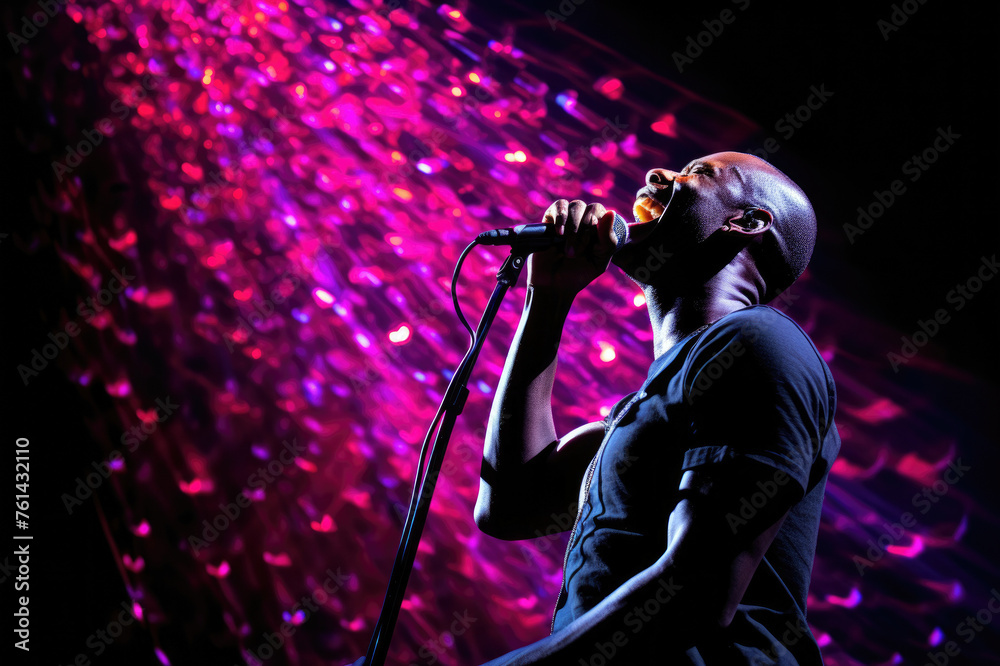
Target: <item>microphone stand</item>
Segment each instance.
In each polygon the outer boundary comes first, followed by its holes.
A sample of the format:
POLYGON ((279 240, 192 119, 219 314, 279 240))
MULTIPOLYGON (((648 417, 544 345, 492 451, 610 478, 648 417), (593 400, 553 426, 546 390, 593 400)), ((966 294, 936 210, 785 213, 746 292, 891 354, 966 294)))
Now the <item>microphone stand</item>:
POLYGON ((511 252, 497 273, 497 283, 479 323, 472 345, 453 376, 441 404, 444 411, 440 426, 431 446, 429 459, 417 493, 415 510, 411 499, 411 511, 405 524, 380 614, 364 662, 364 666, 383 666, 431 502, 436 483, 456 419, 462 412, 469 393, 467 386, 474 365, 505 294, 510 287, 515 284, 529 254, 538 248, 527 242, 512 245, 511 252))

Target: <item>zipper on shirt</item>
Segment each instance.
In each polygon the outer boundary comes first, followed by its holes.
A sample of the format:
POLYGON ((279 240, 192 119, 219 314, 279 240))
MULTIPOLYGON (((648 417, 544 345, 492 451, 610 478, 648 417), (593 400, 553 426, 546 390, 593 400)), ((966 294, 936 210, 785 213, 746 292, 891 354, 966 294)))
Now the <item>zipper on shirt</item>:
POLYGON ((583 494, 584 499, 579 508, 564 556, 562 571, 562 581, 553 612, 550 628, 550 634, 554 632, 554 627, 560 603, 562 599, 566 581, 566 568, 570 552, 574 545, 578 526, 584 510, 589 503, 589 491, 593 476, 596 470, 597 461, 604 449, 615 427, 630 407, 641 397, 645 396, 644 387, 624 406, 616 416, 598 450, 588 467, 584 482, 583 494))
MULTIPOLYGON (((554 630, 555 622, 565 586, 566 580, 566 567, 569 555, 574 543, 578 526, 585 506, 589 504, 589 491, 592 478, 596 468, 597 461, 611 435, 612 431, 617 425, 631 406, 640 399, 646 397, 646 388, 655 377, 648 378, 639 390, 627 404, 622 408, 613 421, 602 443, 590 464, 584 483, 584 499, 578 511, 571 533, 564 557, 562 572, 562 581, 555 605, 550 626, 550 635, 554 630)), ((702 326, 677 343, 677 345, 686 344, 706 330, 716 322, 712 322, 702 326)))

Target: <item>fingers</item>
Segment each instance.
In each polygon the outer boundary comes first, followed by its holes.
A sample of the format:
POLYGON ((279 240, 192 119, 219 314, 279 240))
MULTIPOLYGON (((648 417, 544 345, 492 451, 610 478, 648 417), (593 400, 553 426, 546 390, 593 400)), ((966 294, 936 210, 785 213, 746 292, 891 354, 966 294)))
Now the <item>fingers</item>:
POLYGON ((543 219, 543 223, 555 225, 559 231, 560 234, 564 233, 568 212, 569 202, 563 198, 552 203, 546 211, 543 219))
POLYGON ((563 198, 552 203, 546 211, 542 223, 552 224, 557 228, 557 232, 565 237, 564 251, 568 257, 572 257, 580 254, 596 241, 595 236, 599 222, 608 212, 601 203, 586 204, 583 200, 568 201, 563 198))
POLYGON ((569 230, 570 222, 567 223, 565 250, 566 255, 570 257, 581 256, 588 252, 593 246, 597 240, 598 222, 606 213, 605 207, 599 203, 594 203, 587 205, 580 201, 571 203, 569 209, 570 213, 569 217, 573 224, 573 231, 569 230), (576 209, 572 206, 578 202, 576 209))
POLYGON ((602 256, 606 254, 609 255, 618 249, 619 239, 614 230, 614 224, 616 212, 612 210, 607 210, 599 219, 597 225, 597 241, 598 250, 602 256))

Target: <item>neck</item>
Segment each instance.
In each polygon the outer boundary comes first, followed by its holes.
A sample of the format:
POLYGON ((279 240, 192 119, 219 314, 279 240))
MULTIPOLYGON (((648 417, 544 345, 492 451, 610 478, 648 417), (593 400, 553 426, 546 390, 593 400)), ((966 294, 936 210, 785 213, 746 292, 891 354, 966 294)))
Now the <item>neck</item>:
POLYGON ((643 287, 653 332, 654 358, 659 358, 682 339, 690 334, 730 313, 759 303, 759 290, 755 280, 751 278, 738 266, 730 264, 705 282, 697 285, 686 285, 672 289, 659 285, 647 285, 643 287))

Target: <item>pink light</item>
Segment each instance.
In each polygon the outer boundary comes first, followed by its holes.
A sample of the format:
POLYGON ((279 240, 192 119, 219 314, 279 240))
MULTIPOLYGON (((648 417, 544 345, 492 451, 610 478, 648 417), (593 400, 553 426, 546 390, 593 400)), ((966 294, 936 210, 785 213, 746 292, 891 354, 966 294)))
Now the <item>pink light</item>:
POLYGON ((616 354, 614 347, 609 343, 601 340, 599 343, 601 350, 599 357, 602 362, 609 363, 615 360, 616 354))
POLYGON ((644 294, 640 293, 633 296, 633 305, 638 308, 645 305, 646 301, 644 294))
POLYGON ((173 294, 167 290, 157 290, 159 291, 149 293, 145 301, 146 306, 151 309, 160 309, 168 306, 173 303, 173 294))
POLYGON ((852 608, 856 606, 860 603, 862 596, 858 588, 853 588, 846 597, 839 597, 835 595, 827 595, 826 600, 831 604, 847 608, 852 608))
POLYGON ((320 521, 311 521, 310 524, 311 529, 315 531, 324 533, 333 531, 335 528, 334 520, 328 514, 324 514, 320 521))
POLYGON ((312 293, 313 299, 322 307, 330 307, 336 300, 334 296, 322 288, 315 288, 312 293))
POLYGON ((665 114, 651 124, 651 129, 655 132, 674 138, 678 138, 677 122, 676 117, 672 114, 665 114))
POLYGON ((886 547, 887 552, 907 558, 914 558, 924 550, 924 543, 922 538, 918 535, 913 535, 911 544, 907 546, 890 545, 886 547))
POLYGON ((141 556, 133 560, 133 558, 127 552, 122 558, 123 565, 129 570, 137 573, 143 570, 145 562, 141 556))
POLYGON ((288 567, 292 565, 291 558, 285 553, 281 553, 273 554, 267 551, 263 552, 263 560, 267 563, 277 567, 288 567))
POLYGON ((314 473, 318 471, 318 467, 312 462, 302 458, 296 457, 294 463, 301 469, 309 473, 314 473))
POLYGON ((177 195, 169 196, 162 195, 160 198, 160 205, 166 210, 178 210, 182 206, 183 202, 177 195))
POLYGON ((851 410, 857 418, 870 423, 875 424, 894 419, 904 414, 904 409, 887 398, 879 398, 863 408, 859 410, 851 410))
POLYGON ((179 482, 179 488, 186 494, 191 495, 204 494, 212 491, 215 485, 209 480, 204 480, 200 478, 195 478, 189 484, 183 480, 179 482))
POLYGON ((411 333, 410 328, 406 325, 401 325, 398 329, 389 332, 388 336, 391 342, 398 345, 406 343, 410 338, 411 333))
POLYGON ((217 578, 225 578, 230 572, 230 566, 227 561, 223 560, 217 567, 210 564, 206 564, 206 569, 209 574, 217 578))
POLYGON ((121 380, 108 384, 106 389, 109 394, 118 397, 124 397, 131 394, 131 385, 126 378, 121 380))

